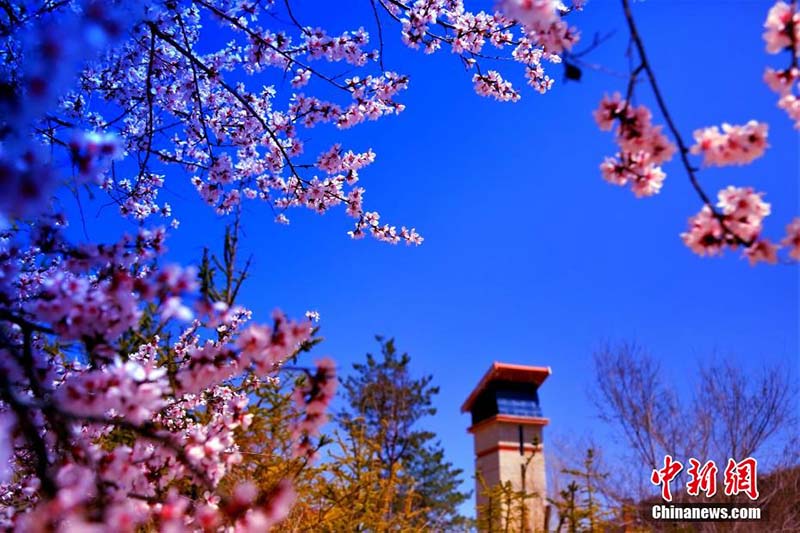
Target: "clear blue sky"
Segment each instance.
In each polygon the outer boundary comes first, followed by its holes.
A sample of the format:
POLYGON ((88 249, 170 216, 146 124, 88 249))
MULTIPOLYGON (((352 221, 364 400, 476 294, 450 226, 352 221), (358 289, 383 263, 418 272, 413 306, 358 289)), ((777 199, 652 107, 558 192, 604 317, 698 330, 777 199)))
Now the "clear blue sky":
MULTIPOLYGON (((276 306, 296 316, 308 309, 318 309, 325 341, 316 354, 333 356, 344 369, 376 348, 374 333, 395 337, 399 348, 410 353, 415 372, 433 375, 441 390, 433 426, 446 446, 449 458, 471 476, 473 456, 468 417, 458 412, 462 402, 493 360, 551 366, 554 373, 541 390, 542 406, 551 423, 544 438, 596 435, 603 430, 586 395, 593 383, 591 351, 605 340, 635 339, 649 348, 680 383, 687 382, 698 360, 715 350, 752 369, 764 361, 781 361, 798 370, 798 269, 787 266, 752 268, 736 254, 713 260, 697 258, 677 237, 699 205, 678 163, 667 164, 668 177, 660 196, 642 200, 601 180, 597 165, 614 150, 611 134, 599 132, 590 114, 605 91, 624 90, 624 80, 586 69, 582 82, 565 84, 556 66, 557 87, 544 97, 528 89, 518 104, 502 104, 475 96, 467 73, 449 51, 427 56, 401 46, 397 25, 385 26, 386 67, 411 76, 410 88, 401 96, 406 112, 340 134, 325 127, 307 132, 310 154, 317 154, 335 134, 348 148, 376 150, 377 162, 362 173, 367 208, 379 210, 388 222, 415 226, 426 239, 419 249, 348 239, 350 220, 340 211, 321 216, 302 211, 290 212, 291 226, 274 225, 268 207, 250 202, 244 211, 245 251, 254 253, 253 271, 241 301, 263 318, 276 306)), ((768 153, 749 167, 703 170, 700 178, 711 193, 731 183, 765 190, 773 212, 766 222, 767 234, 779 239, 787 222, 798 213, 798 136, 761 79, 765 65, 784 61, 766 54, 760 32, 769 2, 638 1, 633 7, 652 62, 677 123, 687 138, 697 127, 756 119, 770 123, 768 153)), ((195 261, 204 245, 217 245, 223 225, 203 206, 181 176, 170 176, 165 196, 183 222, 169 241, 172 260, 195 261)), ((618 33, 586 60, 625 73, 626 30, 619 3, 596 0, 574 19, 587 43, 595 31, 618 33)), ((367 0, 341 2, 298 2, 297 17, 305 23, 340 30, 374 26, 367 0)), ((93 225, 93 211, 89 219, 91 237, 103 236, 93 225)), ((277 80, 276 89, 289 91, 288 82, 277 80)), ((513 69, 512 79, 521 80, 521 71, 513 69)), ((115 217, 109 209, 101 220, 115 217)))

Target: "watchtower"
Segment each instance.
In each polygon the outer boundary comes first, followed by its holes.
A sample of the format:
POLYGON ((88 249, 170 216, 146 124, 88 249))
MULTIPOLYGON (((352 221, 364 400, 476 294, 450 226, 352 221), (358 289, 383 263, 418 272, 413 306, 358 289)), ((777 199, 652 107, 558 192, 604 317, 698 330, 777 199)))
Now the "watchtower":
MULTIPOLYGON (((522 491, 531 497, 525 500, 524 527, 515 526, 509 529, 513 531, 537 532, 546 531, 545 525, 549 515, 546 497, 546 480, 543 447, 543 428, 550 421, 543 417, 539 401, 539 388, 552 371, 549 367, 526 366, 494 362, 464 403, 460 410, 471 413, 471 425, 468 430, 474 437, 475 469, 488 487, 509 481, 515 491, 522 491)), ((487 500, 480 482, 476 480, 476 493, 478 512, 485 511, 487 500)))

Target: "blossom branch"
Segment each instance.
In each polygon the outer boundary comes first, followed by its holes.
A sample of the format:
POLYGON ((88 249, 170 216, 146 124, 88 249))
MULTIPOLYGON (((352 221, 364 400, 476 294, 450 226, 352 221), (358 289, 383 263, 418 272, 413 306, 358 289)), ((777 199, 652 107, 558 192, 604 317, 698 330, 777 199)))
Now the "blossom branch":
POLYGON ((629 0, 622 0, 623 7, 631 38, 636 48, 641 63, 631 74, 631 83, 629 83, 626 100, 626 105, 630 100, 633 90, 634 80, 640 71, 644 71, 654 95, 659 109, 677 145, 681 162, 692 187, 703 203, 711 212, 726 232, 739 244, 749 248, 753 243, 754 239, 744 239, 737 234, 728 227, 725 216, 717 210, 710 198, 700 185, 696 175, 698 169, 693 166, 689 159, 690 151, 673 119, 657 82, 654 71, 647 57, 643 41, 636 26, 629 0))

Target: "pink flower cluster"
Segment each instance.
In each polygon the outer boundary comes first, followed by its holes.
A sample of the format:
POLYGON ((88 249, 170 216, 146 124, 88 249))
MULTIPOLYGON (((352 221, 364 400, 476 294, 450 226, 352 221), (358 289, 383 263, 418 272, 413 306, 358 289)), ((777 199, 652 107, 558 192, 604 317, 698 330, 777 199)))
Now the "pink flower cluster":
POLYGON ((741 126, 731 125, 726 123, 722 124, 722 133, 716 126, 695 130, 694 135, 696 143, 691 149, 691 154, 703 154, 703 162, 707 166, 745 165, 762 156, 767 146, 767 124, 752 120, 741 126))
POLYGON ((235 495, 238 505, 247 510, 243 517, 235 524, 235 531, 242 533, 258 533, 270 530, 286 518, 296 498, 296 494, 292 486, 288 481, 284 480, 279 483, 270 494, 266 505, 253 507, 255 491, 246 486, 238 487, 235 495))
MULTIPOLYGON (((605 96, 593 116, 601 130, 609 131, 615 128, 616 140, 621 150, 613 157, 607 157, 600 166, 603 178, 614 185, 630 185, 637 197, 654 195, 661 189, 665 175, 660 165, 672 158, 677 149, 662 132, 661 127, 653 125, 650 111, 644 105, 636 106, 631 104, 639 72, 646 70, 663 112, 667 114, 644 54, 641 41, 634 35, 641 64, 632 69, 628 87, 628 95, 624 100, 618 93, 611 97, 605 96)), ((774 263, 778 260, 777 251, 782 246, 789 246, 789 257, 797 255, 795 239, 797 227, 793 221, 787 228, 787 235, 779 246, 762 237, 763 220, 770 213, 770 206, 761 200, 762 193, 756 193, 750 188, 731 186, 719 192, 716 207, 708 200, 695 175, 697 171, 682 153, 681 157, 692 184, 704 202, 702 209, 689 219, 689 229, 680 235, 689 248, 700 255, 720 255, 724 248, 741 248, 752 265, 761 262, 774 263)), ((800 47, 800 13, 795 2, 788 4, 779 0, 769 11, 765 25, 764 39, 769 53, 787 51, 791 56, 790 67, 780 71, 768 69, 764 78, 769 87, 782 96, 779 104, 800 127, 800 100, 795 96, 800 70, 796 67, 800 47)), ((681 138, 677 142, 685 152, 703 156, 704 166, 746 165, 762 156, 767 148, 768 125, 752 120, 743 125, 726 124, 698 129, 694 132, 695 144, 686 149, 681 138)), ((549 19, 551 3, 544 1, 508 0, 517 9, 523 9, 535 21, 549 19)))
POLYGON ((273 328, 263 325, 256 325, 248 327, 239 337, 236 344, 240 351, 241 359, 240 364, 246 367, 252 364, 258 376, 271 373, 295 348, 310 339, 311 331, 311 321, 295 322, 289 321, 282 312, 276 310, 273 314, 273 328))
MULTIPOLYGON (((560 54, 570 50, 579 38, 578 32, 563 21, 561 16, 570 10, 551 0, 534 1, 512 0, 498 2, 498 9, 493 13, 467 11, 462 0, 418 0, 408 4, 394 2, 382 4, 393 17, 402 22, 402 39, 409 47, 433 53, 445 46, 458 56, 467 68, 474 68, 480 60, 495 59, 494 53, 486 50, 487 44, 498 50, 511 49, 511 59, 524 65, 527 81, 537 92, 544 93, 552 87, 553 79, 543 71, 542 58, 558 64, 561 60, 560 54)), ((517 101, 521 94, 494 69, 480 70, 471 79, 478 95, 494 98, 500 101, 517 101)))
POLYGON ((303 35, 303 41, 302 45, 306 47, 308 58, 314 60, 323 58, 330 62, 344 61, 355 66, 363 66, 370 60, 376 59, 378 52, 374 51, 366 52, 362 50, 369 42, 369 35, 362 27, 352 33, 346 32, 339 36, 329 37, 323 28, 306 29, 303 35))
POLYGON ((163 314, 166 318, 187 314, 179 300, 182 293, 196 289, 196 270, 169 266, 137 277, 122 269, 101 270, 100 275, 80 275, 68 270, 54 270, 42 279, 40 288, 35 298, 25 303, 24 308, 39 320, 48 323, 56 333, 67 339, 101 338, 107 341, 116 340, 123 332, 136 325, 141 315, 139 307, 141 300, 158 301, 163 314))
POLYGON ((57 396, 63 408, 79 416, 120 416, 138 425, 148 420, 166 404, 164 397, 169 388, 165 378, 166 370, 158 367, 152 359, 143 365, 133 359, 124 363, 118 358, 114 364, 98 369, 76 373, 67 377, 64 382, 57 390, 57 396))
MULTIPOLYGON (((407 86, 407 77, 386 71, 376 75, 354 76, 339 82, 313 64, 322 61, 329 63, 345 62, 361 69, 377 59, 377 52, 365 50, 370 38, 364 29, 330 36, 323 29, 301 28, 299 41, 284 33, 274 33, 257 25, 257 15, 246 8, 222 9, 212 3, 202 4, 224 25, 243 35, 246 43, 203 56, 192 49, 202 33, 198 9, 178 7, 176 11, 182 19, 181 38, 175 38, 174 19, 169 12, 157 13, 149 27, 143 27, 123 49, 114 70, 88 70, 82 84, 92 92, 104 94, 111 103, 126 109, 128 100, 149 100, 152 105, 128 111, 123 136, 141 146, 154 128, 163 129, 169 115, 178 118, 177 126, 166 126, 172 131, 169 144, 161 142, 155 152, 162 162, 180 165, 193 174, 192 183, 202 198, 220 214, 230 213, 245 201, 260 198, 279 210, 281 223, 289 221, 283 211, 290 207, 303 206, 321 212, 345 203, 348 214, 357 219, 363 214, 362 205, 351 202, 348 187, 357 181, 357 170, 372 160, 346 157, 341 169, 342 174, 323 179, 304 174, 311 166, 300 159, 306 150, 299 130, 327 122, 343 129, 403 111, 404 106, 395 99, 407 86), (252 74, 270 67, 281 70, 295 67, 294 87, 311 87, 316 81, 334 86, 350 99, 344 105, 300 93, 292 95, 287 108, 279 109, 274 103, 278 94, 269 86, 252 93, 244 83, 228 84, 222 76, 240 69, 252 74), (179 66, 175 70, 152 69, 150 62, 137 51, 152 44, 155 56, 179 66), (120 75, 149 81, 151 95, 141 94, 147 83, 111 92, 105 89, 110 81, 118 88, 120 75), (160 110, 154 116, 150 108, 160 110)), ((155 201, 164 179, 146 179, 156 175, 143 168, 133 187, 125 178, 107 188, 116 192, 125 214, 141 219, 156 213, 169 217, 169 209, 155 201)))
POLYGON ((769 10, 764 25, 765 31, 763 35, 767 51, 772 54, 778 53, 786 49, 794 49, 796 54, 800 41, 800 16, 798 13, 796 3, 789 4, 783 1, 778 1, 769 10))
MULTIPOLYGON (((215 387, 205 392, 203 397, 189 396, 177 399, 149 421, 152 425, 170 428, 149 440, 139 439, 131 445, 119 444, 110 448, 92 441, 110 431, 98 425, 84 425, 75 433, 71 456, 58 468, 55 481, 58 490, 55 499, 32 500, 33 509, 10 516, 4 526, 23 531, 43 531, 60 525, 69 525, 79 531, 109 531, 132 532, 144 524, 155 526, 161 531, 212 531, 223 525, 226 518, 234 522, 235 531, 248 531, 246 516, 261 513, 274 524, 285 516, 285 506, 291 503, 277 491, 263 496, 250 491, 251 497, 243 502, 241 496, 248 484, 235 488, 233 500, 225 500, 207 491, 191 499, 177 492, 175 484, 198 483, 198 476, 216 485, 230 466, 240 461, 234 439, 236 429, 248 427, 250 415, 246 414, 247 398, 224 387, 215 387), (85 510, 99 497, 103 502, 99 517, 90 518, 85 510), (197 415, 204 413, 205 423, 196 423, 197 415)), ((25 491, 32 485, 25 481, 0 486, 0 499, 19 496, 15 490, 25 491)))
POLYGON ((503 79, 499 72, 492 70, 483 75, 476 73, 473 77, 473 81, 476 93, 483 96, 488 96, 502 102, 515 102, 519 100, 520 96, 519 92, 514 89, 511 83, 503 79))
POLYGON ((76 132, 69 145, 74 163, 82 179, 98 182, 101 177, 101 173, 107 169, 112 160, 119 158, 122 154, 122 148, 118 139, 115 135, 95 132, 76 132))
POLYGON ((316 167, 330 175, 341 173, 345 174, 344 178, 347 183, 351 185, 358 181, 358 171, 375 161, 375 153, 370 150, 363 153, 355 153, 351 150, 346 152, 342 152, 341 145, 337 143, 333 145, 330 149, 319 156, 316 163, 316 167))
MULTIPOLYGON (((6 266, 0 288, 0 395, 0 424, 14 438, 8 446, 0 446, 0 459, 7 459, 11 472, 0 470, 0 527, 20 531, 55 530, 61 523, 83 530, 132 532, 147 524, 163 531, 211 530, 228 524, 240 531, 281 520, 290 502, 290 487, 259 496, 243 509, 218 493, 219 483, 240 459, 236 433, 252 422, 248 396, 235 384, 251 376, 271 380, 286 359, 295 354, 311 335, 311 321, 292 322, 276 310, 271 327, 248 323, 249 311, 193 296, 198 287, 196 270, 170 265, 159 267, 156 259, 164 252, 164 232, 143 230, 114 244, 73 246, 64 239, 62 221, 42 217, 34 229, 21 227, 2 234, 0 258, 6 266), (177 319, 199 316, 170 345, 141 322, 147 308, 147 323, 168 332, 177 319)), ((296 416, 307 420, 302 429, 312 431, 322 421, 334 387, 322 377, 330 372, 321 369, 296 416)), ((297 434, 297 446, 310 446, 310 433, 297 434)))
POLYGON ((397 227, 386 224, 380 225, 380 215, 376 212, 366 212, 359 218, 354 229, 348 233, 352 238, 357 239, 363 238, 366 233, 370 233, 377 240, 394 244, 404 241, 409 244, 420 245, 423 241, 423 237, 417 233, 415 228, 407 228, 403 225, 398 232, 397 227))
POLYGON ((599 107, 594 113, 594 117, 601 130, 610 131, 616 122, 616 141, 620 150, 615 157, 607 157, 600 166, 603 178, 610 183, 622 186, 629 184, 637 197, 651 196, 659 192, 666 176, 660 165, 672 158, 676 148, 661 131, 661 126, 653 126, 651 111, 643 105, 636 107, 629 104, 617 93, 612 97, 604 96, 599 107))
POLYGON ((798 80, 800 80, 800 70, 797 66, 797 61, 800 56, 800 14, 796 1, 790 4, 778 0, 768 12, 764 25, 765 29, 763 36, 767 52, 771 54, 777 54, 785 51, 790 57, 789 65, 785 69, 778 70, 767 68, 764 75, 764 80, 771 89, 779 95, 778 106, 783 109, 794 123, 796 128, 800 128, 800 97, 798 97, 798 80))
POLYGON ((239 333, 235 340, 233 336, 239 329, 249 315, 241 310, 234 310, 226 315, 217 327, 220 338, 214 342, 208 341, 201 344, 198 337, 182 338, 176 349, 184 360, 174 375, 180 394, 198 393, 212 385, 251 370, 258 376, 267 376, 279 369, 281 364, 297 347, 310 338, 311 326, 309 321, 297 322, 289 321, 279 310, 273 313, 274 326, 258 325, 251 325, 239 333))
MULTIPOLYGON (((286 208, 300 206, 323 212, 340 205, 357 221, 351 236, 371 235, 385 242, 422 243, 416 231, 388 224, 374 225, 363 206, 364 188, 353 189, 358 170, 371 160, 352 162, 322 178, 309 173, 314 165, 302 157, 308 151, 300 129, 331 123, 342 130, 404 110, 397 97, 408 86, 408 78, 390 71, 369 72, 379 53, 369 49, 370 36, 363 28, 334 35, 323 29, 295 25, 294 31, 273 31, 261 22, 260 12, 271 7, 242 3, 228 6, 205 0, 195 4, 175 3, 144 8, 135 2, 124 9, 88 2, 86 27, 98 27, 109 36, 131 35, 127 41, 84 68, 77 88, 60 99, 61 113, 51 113, 44 142, 55 148, 65 143, 82 179, 100 179, 109 161, 125 153, 137 154, 138 172, 128 168, 104 177, 102 186, 124 215, 140 221, 154 215, 173 217, 172 207, 157 198, 169 174, 154 166, 177 165, 187 171, 198 194, 220 214, 230 213, 247 200, 261 199, 277 210, 276 221, 287 223, 286 208), (250 89, 238 73, 252 74, 272 68, 278 79, 290 71, 292 87, 311 91, 322 85, 322 94, 345 94, 343 103, 299 92, 285 99, 269 84, 250 89), (233 31, 234 39, 216 51, 200 52, 197 47, 208 18, 233 31), (347 78, 327 67, 342 62, 358 70, 347 78), (77 129, 93 131, 63 143, 60 133, 77 129), (143 18, 147 21, 123 33, 124 22, 143 18)), ((551 89, 555 80, 545 72, 543 61, 558 63, 577 39, 577 33, 561 19, 570 10, 555 2, 501 2, 497 12, 469 12, 461 0, 419 0, 410 3, 394 2, 379 4, 399 23, 406 44, 432 52, 445 44, 471 69, 486 53, 485 47, 511 51, 510 58, 523 65, 528 83, 541 94, 551 89)), ((21 166, 17 152, 7 157, 9 168, 30 169, 20 174, 3 212, 16 216, 24 206, 36 203, 41 207, 57 181, 44 172, 50 162, 30 155, 21 166)), ((495 70, 480 71, 472 78, 478 93, 504 101, 518 100, 519 92, 495 70)), ((69 38, 50 41, 62 33, 42 29, 42 50, 53 48, 61 64, 72 64, 69 38)))
POLYGON ((563 21, 560 15, 560 11, 569 12, 559 0, 501 0, 500 9, 511 18, 521 23, 528 32, 528 36, 532 39, 547 53, 560 54, 566 50, 570 50, 578 40, 579 36, 576 30, 563 21))
MULTIPOLYGON (((303 174, 312 166, 301 159, 305 147, 298 129, 328 122, 344 129, 404 110, 396 95, 407 87, 408 78, 388 71, 353 76, 343 81, 341 74, 327 74, 319 63, 343 62, 363 70, 378 59, 378 52, 368 49, 370 35, 362 29, 330 36, 324 29, 298 27, 299 37, 294 40, 287 32, 275 33, 258 25, 259 12, 270 7, 244 3, 229 7, 210 2, 158 5, 108 5, 88 0, 68 15, 60 4, 42 12, 57 11, 64 28, 53 26, 54 16, 20 17, 20 28, 36 36, 17 42, 7 48, 15 78, 21 81, 20 91, 30 97, 17 99, 25 104, 3 119, 3 125, 21 142, 4 142, 0 158, 0 171, 9 176, 0 186, 2 214, 13 217, 41 212, 59 180, 50 167, 59 161, 42 155, 47 151, 28 150, 29 124, 39 128, 46 146, 65 147, 82 181, 99 181, 123 214, 141 221, 152 215, 172 216, 172 206, 158 201, 158 193, 165 185, 164 174, 155 171, 155 164, 178 165, 193 175, 192 182, 202 198, 221 214, 230 213, 246 200, 261 199, 276 207, 304 206, 319 210, 346 203, 349 216, 360 220, 364 209, 350 201, 350 191, 343 187, 340 194, 325 194, 326 202, 315 201, 320 188, 310 185, 315 178, 303 174), (267 85, 252 93, 243 82, 230 83, 225 76, 235 77, 238 69, 250 74, 274 67, 279 78, 287 68, 295 71, 294 87, 305 87, 317 82, 335 87, 349 100, 339 104, 303 94, 293 94, 284 110, 275 105, 276 91, 267 85), (201 53, 194 49, 201 36, 201 12, 235 32, 236 39, 215 52, 201 53), (58 94, 64 86, 73 85, 68 71, 75 72, 92 48, 122 34, 132 38, 83 69, 77 89, 65 95, 58 94), (137 154, 138 173, 127 168, 103 177, 110 161, 128 152, 137 154), (50 110, 47 124, 37 123, 45 108, 60 95, 61 114, 50 110), (63 141, 63 132, 91 130, 63 141), (128 32, 130 23, 146 19, 128 32)), ((345 170, 347 187, 356 181, 355 171, 366 163, 355 161, 345 170)))
POLYGON ((26 309, 40 320, 50 324, 54 331, 66 339, 94 338, 96 335, 113 341, 137 323, 141 315, 134 289, 136 279, 126 272, 122 271, 105 280, 96 282, 89 277, 77 276, 69 272, 53 272, 44 279, 38 297, 26 304, 26 309))
POLYGON ((313 457, 315 453, 312 443, 312 438, 318 434, 320 429, 328 420, 326 413, 328 406, 333 399, 336 390, 337 382, 334 360, 327 358, 316 362, 316 372, 307 374, 305 380, 294 390, 293 397, 295 405, 306 414, 293 426, 293 433, 296 444, 295 455, 313 457))
POLYGON ((0 226, 4 221, 4 217, 22 217, 40 213, 44 208, 57 184, 57 176, 49 164, 48 160, 41 151, 35 147, 28 149, 19 154, 12 153, 0 146, 0 207, 0 226))
POLYGON ((784 94, 779 101, 779 107, 785 111, 787 115, 795 124, 796 128, 800 129, 800 98, 799 98, 793 94, 784 94))
POLYGON ((761 238, 763 219, 770 214, 770 205, 762 200, 762 194, 754 191, 750 188, 739 188, 730 186, 718 192, 718 207, 720 212, 713 211, 711 207, 705 205, 699 213, 690 218, 688 231, 680 235, 690 249, 701 256, 721 254, 725 246, 733 249, 744 245, 744 254, 753 265, 759 262, 777 263, 777 246, 765 239, 761 238))
POLYGON ((800 261, 800 218, 796 218, 786 226, 786 237, 781 242, 782 245, 789 248, 789 256, 795 260, 800 261))
MULTIPOLYGON (((2 133, 2 147, 0 153, 0 216, 26 216, 47 212, 47 203, 59 177, 51 166, 51 156, 31 142, 31 125, 36 124, 57 100, 64 88, 71 85, 82 62, 91 58, 102 48, 116 41, 128 28, 131 21, 130 13, 135 1, 126 6, 93 0, 82 0, 58 12, 58 17, 50 14, 60 6, 28 6, 21 2, 8 8, 4 35, 0 81, 5 89, 2 99, 3 113, 0 122, 2 133)), ((101 141, 102 149, 90 154, 85 150, 77 160, 80 179, 93 179, 109 159, 118 156, 118 144, 107 138, 101 141)), ((51 132, 42 129, 46 144, 70 145, 69 141, 56 139, 51 132)), ((81 145, 88 149, 88 144, 80 140, 81 145)), ((65 128, 71 128, 68 122, 63 122, 65 128)))

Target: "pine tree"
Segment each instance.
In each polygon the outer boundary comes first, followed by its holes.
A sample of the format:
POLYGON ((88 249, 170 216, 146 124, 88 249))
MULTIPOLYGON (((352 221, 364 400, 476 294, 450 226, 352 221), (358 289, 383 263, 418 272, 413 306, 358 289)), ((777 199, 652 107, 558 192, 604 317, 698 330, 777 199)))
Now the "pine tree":
POLYGON ((537 493, 514 488, 513 484, 509 481, 500 482, 490 486, 479 472, 476 476, 484 502, 479 506, 476 526, 479 532, 492 533, 508 533, 531 532, 528 525, 528 510, 531 499, 538 497, 537 493))
POLYGON ((586 452, 582 467, 573 469, 567 468, 561 472, 573 478, 565 490, 560 491, 559 499, 551 501, 559 512, 559 523, 557 531, 561 531, 564 526, 569 533, 581 532, 592 533, 604 530, 605 523, 609 517, 609 512, 602 506, 598 486, 609 475, 598 470, 596 451, 590 447, 586 452), (584 498, 577 498, 580 494, 584 498))
MULTIPOLYGON (((531 500, 540 497, 539 493, 527 489, 523 483, 523 487, 517 488, 509 481, 489 485, 479 470, 476 476, 483 502, 478 507, 476 526, 479 532, 494 533, 506 533, 531 532, 529 517, 531 500)), ((539 439, 535 437, 532 441, 533 450, 528 453, 522 466, 522 479, 526 479, 526 472, 538 452, 540 445, 539 439)))
POLYGON ((458 506, 468 498, 470 494, 459 491, 462 472, 445 459, 444 449, 434 433, 421 428, 421 421, 437 413, 432 401, 440 389, 431 385, 432 375, 414 379, 409 370, 410 360, 408 353, 398 354, 393 339, 385 340, 378 335, 382 357, 380 361, 368 352, 365 363, 353 364, 354 373, 344 380, 342 388, 347 406, 337 416, 337 421, 346 434, 354 435, 363 432, 368 440, 379 444, 378 454, 385 478, 400 469, 406 474, 399 481, 392 503, 386 507, 387 514, 422 511, 429 527, 440 532, 464 526, 465 518, 458 513, 458 506))

